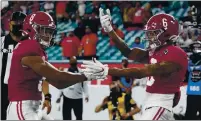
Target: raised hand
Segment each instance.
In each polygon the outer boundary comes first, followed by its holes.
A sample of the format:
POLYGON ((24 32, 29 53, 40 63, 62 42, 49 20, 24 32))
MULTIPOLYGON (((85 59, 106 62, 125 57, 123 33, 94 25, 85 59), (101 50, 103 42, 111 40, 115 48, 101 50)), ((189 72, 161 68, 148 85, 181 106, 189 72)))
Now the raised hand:
POLYGON ((105 32, 111 32, 113 30, 112 25, 111 18, 112 20, 111 16, 110 11, 109 9, 106 10, 106 14, 104 14, 104 12, 102 8, 99 8, 99 13, 100 21, 101 25, 105 32))

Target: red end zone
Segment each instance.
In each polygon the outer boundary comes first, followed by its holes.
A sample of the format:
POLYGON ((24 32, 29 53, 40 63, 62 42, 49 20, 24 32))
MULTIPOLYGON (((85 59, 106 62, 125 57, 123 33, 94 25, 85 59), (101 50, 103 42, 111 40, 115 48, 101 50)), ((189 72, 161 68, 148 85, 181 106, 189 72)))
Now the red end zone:
MULTIPOLYGON (((99 83, 97 83, 99 82, 95 80, 90 83, 93 85, 98 85, 96 84, 106 85, 110 84, 111 80, 111 76, 108 76, 108 79, 104 80, 99 83)), ((63 63, 52 63, 55 67, 60 68, 58 67, 68 68, 69 66, 69 64, 63 63)), ((108 66, 111 67, 116 67, 121 68, 121 64, 119 63, 109 63, 108 66)), ((141 67, 144 65, 142 64, 129 64, 129 67, 141 67)), ((80 64, 78 64, 78 67, 80 67, 80 64)), ((106 64, 108 63, 103 63, 106 64)))

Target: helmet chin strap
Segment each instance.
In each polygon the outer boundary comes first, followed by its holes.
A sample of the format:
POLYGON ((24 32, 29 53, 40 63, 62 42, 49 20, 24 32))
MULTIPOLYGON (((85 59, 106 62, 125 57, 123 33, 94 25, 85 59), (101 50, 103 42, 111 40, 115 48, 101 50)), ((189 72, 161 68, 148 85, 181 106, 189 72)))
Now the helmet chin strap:
POLYGON ((36 40, 42 45, 46 48, 50 46, 50 43, 45 41, 39 37, 38 33, 36 37, 35 35, 36 40))
POLYGON ((41 38, 39 43, 44 46, 47 47, 51 46, 50 45, 50 43, 43 40, 41 38))
POLYGON ((153 42, 155 39, 153 37, 152 41, 153 43, 149 45, 149 50, 154 50, 159 46, 154 42, 153 42))
POLYGON ((157 43, 153 43, 149 45, 149 49, 148 49, 150 53, 150 55, 153 55, 155 51, 159 46, 160 48, 160 45, 155 44, 157 43))
POLYGON ((153 55, 157 47, 158 46, 154 43, 150 45, 148 50, 149 52, 150 57, 152 55, 153 55))

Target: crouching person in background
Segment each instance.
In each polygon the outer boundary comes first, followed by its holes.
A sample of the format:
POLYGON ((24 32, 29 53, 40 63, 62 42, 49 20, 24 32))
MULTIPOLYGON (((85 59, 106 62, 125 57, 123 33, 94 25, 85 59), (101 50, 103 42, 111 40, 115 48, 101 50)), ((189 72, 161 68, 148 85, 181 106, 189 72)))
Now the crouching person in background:
POLYGON ((105 110, 107 107, 109 114, 109 119, 112 120, 134 120, 134 119, 133 115, 138 114, 136 113, 140 112, 140 109, 135 102, 131 97, 130 95, 125 93, 124 91, 123 93, 117 83, 113 82, 110 85, 110 95, 104 98, 104 99, 101 104, 96 107, 95 110, 96 113, 100 112, 101 110, 105 110))

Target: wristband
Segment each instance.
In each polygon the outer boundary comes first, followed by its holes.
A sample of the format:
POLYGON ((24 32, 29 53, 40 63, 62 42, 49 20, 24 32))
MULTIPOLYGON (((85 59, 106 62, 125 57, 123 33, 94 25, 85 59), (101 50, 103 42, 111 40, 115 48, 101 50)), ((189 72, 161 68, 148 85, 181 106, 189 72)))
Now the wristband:
POLYGON ((49 94, 45 94, 45 100, 51 101, 51 96, 52 98, 51 94, 47 93, 49 94))

